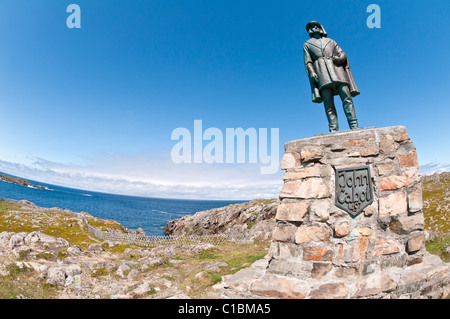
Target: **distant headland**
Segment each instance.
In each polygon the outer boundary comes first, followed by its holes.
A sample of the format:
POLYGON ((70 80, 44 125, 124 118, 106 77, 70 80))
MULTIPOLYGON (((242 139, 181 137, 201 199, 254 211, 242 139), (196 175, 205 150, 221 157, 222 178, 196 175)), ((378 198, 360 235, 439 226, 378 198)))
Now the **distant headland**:
POLYGON ((35 185, 31 183, 27 180, 21 178, 13 177, 8 175, 2 174, 0 174, 0 181, 2 181, 18 185, 22 186, 35 188, 42 189, 50 190, 50 188, 43 186, 39 185, 35 185))

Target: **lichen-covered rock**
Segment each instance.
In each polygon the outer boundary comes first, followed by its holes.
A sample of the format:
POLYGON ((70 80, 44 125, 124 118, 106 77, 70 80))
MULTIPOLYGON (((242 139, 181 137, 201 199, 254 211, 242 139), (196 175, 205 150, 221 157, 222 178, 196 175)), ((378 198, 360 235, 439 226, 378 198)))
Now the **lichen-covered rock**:
POLYGON ((48 269, 47 274, 47 282, 49 285, 60 286, 64 286, 66 278, 65 272, 62 268, 55 266, 57 267, 52 267, 48 269))
POLYGON ((275 216, 277 212, 278 201, 274 199, 269 200, 263 199, 258 199, 246 203, 230 205, 228 206, 200 212, 193 215, 188 215, 172 221, 165 226, 164 231, 167 235, 190 235, 223 234, 227 235, 231 238, 251 240, 257 238, 267 239, 271 237, 273 228, 275 224, 275 216))

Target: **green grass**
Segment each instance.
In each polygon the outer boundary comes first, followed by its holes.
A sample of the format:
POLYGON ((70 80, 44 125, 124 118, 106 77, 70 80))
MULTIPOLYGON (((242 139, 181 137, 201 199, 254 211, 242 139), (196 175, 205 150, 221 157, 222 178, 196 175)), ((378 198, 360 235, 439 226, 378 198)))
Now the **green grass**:
POLYGON ((101 268, 94 269, 91 274, 91 277, 96 278, 102 277, 104 276, 113 275, 114 273, 114 271, 110 269, 108 269, 104 267, 99 267, 101 268))
POLYGON ((425 225, 426 229, 435 232, 445 234, 449 233, 450 229, 450 173, 443 173, 436 176, 426 176, 423 180, 422 186, 423 190, 423 194, 425 225))
POLYGON ((31 299, 54 299, 57 297, 58 289, 52 286, 42 283, 36 284, 36 282, 28 280, 24 277, 18 282, 17 280, 10 277, 0 277, 0 299, 16 299, 22 296, 31 299))
POLYGON ((450 245, 450 235, 447 234, 446 236, 442 236, 436 237, 431 241, 426 242, 426 249, 429 253, 437 255, 445 262, 450 262, 450 254, 447 253, 446 250, 450 245))
POLYGON ((18 204, 13 202, 5 201, 0 201, 0 213, 3 213, 12 210, 21 210, 21 205, 18 204))
POLYGON ((33 270, 26 267, 21 268, 14 263, 7 266, 10 276, 0 276, 0 299, 16 299, 21 297, 25 297, 31 299, 52 299, 57 298, 58 288, 47 284, 42 281, 36 281, 33 277, 29 275, 33 270))
POLYGON ((270 245, 270 241, 255 241, 255 244, 239 244, 232 242, 227 242, 212 249, 193 254, 178 253, 177 257, 183 260, 182 264, 173 263, 173 268, 179 273, 176 278, 184 278, 182 282, 178 282, 179 288, 185 291, 189 286, 189 291, 188 295, 194 298, 204 298, 206 292, 212 290, 213 285, 221 281, 223 276, 233 274, 250 265, 254 262, 265 257, 268 249, 270 245), (220 267, 220 271, 216 272, 203 269, 204 265, 214 262, 223 262, 228 265, 220 267), (194 277, 203 270, 204 275, 200 277, 194 277))
MULTIPOLYGON (((5 201, 0 201, 0 232, 6 231, 14 233, 39 231, 48 235, 58 238, 62 238, 68 241, 70 245, 75 245, 86 248, 93 243, 98 243, 98 240, 88 233, 86 227, 82 225, 74 215, 61 210, 34 210, 13 202, 5 201)), ((90 225, 98 229, 124 231, 125 227, 112 220, 106 220, 88 216, 86 218, 90 225)), ((117 244, 110 248, 107 244, 103 245, 106 251, 123 253, 127 247, 132 249, 133 245, 117 244)), ((62 251, 59 257, 65 257, 62 251)))
POLYGON ((424 205, 423 209, 425 220, 425 229, 431 232, 433 240, 426 242, 426 249, 429 253, 437 255, 445 262, 450 262, 450 257, 446 250, 450 245, 450 173, 446 172, 438 175, 426 176, 422 178, 423 198, 424 205))

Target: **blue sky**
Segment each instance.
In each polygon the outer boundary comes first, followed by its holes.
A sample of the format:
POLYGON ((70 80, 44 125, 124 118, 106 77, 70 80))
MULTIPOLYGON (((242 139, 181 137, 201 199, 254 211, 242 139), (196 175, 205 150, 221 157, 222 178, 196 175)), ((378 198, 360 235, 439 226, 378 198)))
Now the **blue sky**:
MULTIPOLYGON (((311 20, 318 20, 348 55, 353 74, 361 94, 354 99, 360 127, 405 125, 417 149, 421 166, 433 162, 450 163, 448 124, 450 116, 448 101, 450 63, 447 57, 450 53, 448 38, 450 7, 448 0, 409 1, 280 1, 120 0, 68 0, 0 0, 0 137, 0 171, 58 185, 123 194, 163 197, 249 199, 257 197, 276 197, 280 191, 282 171, 269 175, 261 175, 257 164, 173 164, 169 153, 176 142, 171 140, 171 132, 179 126, 193 130, 194 120, 202 120, 203 127, 230 128, 279 128, 279 154, 281 159, 285 142, 328 131, 323 105, 311 103, 309 85, 302 61, 302 45, 308 38, 304 25, 311 20), (81 7, 81 29, 68 29, 66 7, 73 2, 81 7), (367 6, 374 3, 381 7, 381 29, 367 28, 367 6)), ((340 101, 336 99, 341 129, 347 128, 340 101)))

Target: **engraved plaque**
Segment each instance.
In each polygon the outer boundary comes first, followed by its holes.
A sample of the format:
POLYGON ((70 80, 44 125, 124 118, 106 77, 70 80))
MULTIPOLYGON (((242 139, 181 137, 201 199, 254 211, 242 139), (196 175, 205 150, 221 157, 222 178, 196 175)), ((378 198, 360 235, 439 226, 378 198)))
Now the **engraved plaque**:
POLYGON ((336 169, 336 192, 335 197, 336 199, 335 203, 337 207, 347 212, 354 217, 363 211, 363 209, 370 205, 373 201, 372 182, 368 165, 363 167, 340 169, 336 169))

